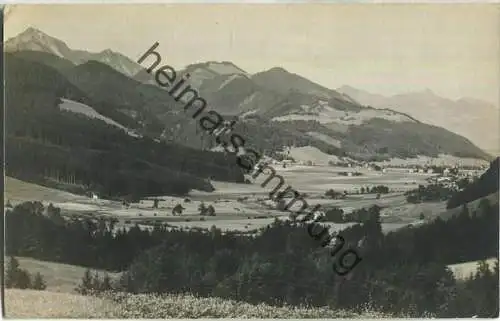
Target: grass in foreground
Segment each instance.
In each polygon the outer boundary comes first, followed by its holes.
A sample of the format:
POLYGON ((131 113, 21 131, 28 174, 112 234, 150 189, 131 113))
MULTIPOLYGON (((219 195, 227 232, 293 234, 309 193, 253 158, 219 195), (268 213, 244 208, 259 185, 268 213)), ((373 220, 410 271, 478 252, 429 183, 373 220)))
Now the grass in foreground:
POLYGON ((119 306, 114 302, 97 298, 66 293, 60 293, 45 291, 10 289, 6 289, 4 298, 5 302, 5 314, 6 318, 120 318, 119 306))
POLYGON ((390 316, 368 310, 361 314, 343 310, 333 310, 328 308, 282 307, 275 307, 264 304, 254 305, 247 303, 219 298, 200 298, 190 295, 166 295, 158 296, 150 294, 131 295, 129 294, 114 294, 113 299, 118 301, 123 308, 121 318, 379 318, 388 317, 390 316))
POLYGON ((108 294, 100 298, 88 296, 29 290, 7 289, 5 295, 6 317, 11 318, 147 318, 264 318, 385 318, 390 316, 368 310, 362 314, 341 310, 333 310, 326 308, 273 307, 265 304, 253 305, 241 302, 216 298, 197 298, 191 295, 168 295, 158 296, 150 294, 133 295, 129 294, 108 294))
MULTIPOLYGON (((20 264, 20 268, 27 270, 32 276, 38 272, 42 274, 46 282, 48 291, 55 292, 76 293, 74 290, 80 282, 85 272, 86 268, 79 266, 59 263, 37 260, 37 259, 22 257, 16 257, 20 264)), ((118 279, 120 275, 119 273, 108 272, 108 275, 113 279, 118 279)), ((97 271, 101 277, 105 271, 98 270, 97 271)), ((91 269, 94 273, 95 269, 91 269)))

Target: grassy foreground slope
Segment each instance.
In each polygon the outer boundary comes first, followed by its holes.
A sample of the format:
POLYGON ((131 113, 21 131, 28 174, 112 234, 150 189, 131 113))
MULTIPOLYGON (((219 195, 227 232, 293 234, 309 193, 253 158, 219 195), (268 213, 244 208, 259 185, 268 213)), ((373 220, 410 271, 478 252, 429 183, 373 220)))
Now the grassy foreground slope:
MULTIPOLYGON (((165 295, 141 294, 137 295, 120 293, 108 294, 98 297, 80 295, 75 293, 74 289, 83 275, 85 268, 78 266, 49 262, 28 258, 17 257, 21 268, 27 270, 31 275, 39 271, 44 277, 47 284, 46 291, 6 289, 5 294, 5 315, 9 318, 157 318, 294 318, 361 318, 390 317, 367 308, 361 314, 343 310, 334 310, 327 308, 274 307, 264 304, 254 305, 237 301, 215 298, 198 298, 191 295, 165 295)), ((112 279, 116 279, 118 274, 109 273, 112 279)), ((101 270, 98 275, 103 275, 101 270)))
POLYGON ((5 295, 5 316, 9 318, 142 318, 156 319, 161 318, 374 318, 391 317, 380 313, 367 311, 360 314, 343 310, 333 310, 326 308, 273 307, 265 304, 254 305, 235 301, 216 298, 199 298, 189 295, 170 295, 158 296, 147 294, 136 295, 122 294, 109 295, 103 298, 45 291, 7 289, 5 295))
POLYGON ((60 190, 43 186, 36 184, 23 181, 9 176, 5 176, 5 187, 4 192, 5 202, 10 201, 13 206, 24 201, 38 201, 63 202, 72 201, 87 200, 89 197, 74 194, 60 190))
POLYGON ((119 318, 119 308, 114 302, 97 298, 66 293, 61 293, 45 291, 10 289, 6 289, 4 298, 5 302, 5 307, 4 316, 8 318, 106 318, 119 318))
MULTIPOLYGON (((27 270, 32 275, 39 273, 43 275, 47 286, 47 290, 52 292, 71 293, 76 293, 75 289, 78 285, 87 268, 84 267, 66 264, 45 261, 24 257, 16 257, 19 263, 21 268, 27 270)), ((112 280, 116 280, 120 277, 120 273, 106 272, 112 280)), ((97 270, 98 273, 101 277, 104 273, 104 271, 97 270)))

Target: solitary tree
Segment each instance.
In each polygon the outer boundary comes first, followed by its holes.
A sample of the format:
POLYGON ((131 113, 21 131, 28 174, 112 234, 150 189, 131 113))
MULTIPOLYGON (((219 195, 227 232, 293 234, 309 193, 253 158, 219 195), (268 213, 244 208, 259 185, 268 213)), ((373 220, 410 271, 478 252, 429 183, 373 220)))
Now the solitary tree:
POLYGON ((206 211, 207 209, 203 201, 199 206, 198 209, 200 211, 200 215, 206 215, 206 211))
POLYGON ((99 291, 101 287, 101 284, 97 270, 94 275, 92 280, 92 284, 91 289, 95 291, 99 291))
POLYGON ((211 205, 209 205, 206 210, 206 215, 211 216, 215 216, 215 210, 213 206, 211 205))
POLYGON ((100 285, 100 290, 103 291, 108 291, 112 289, 111 280, 111 279, 107 273, 105 273, 102 281, 100 285))
POLYGON ((39 273, 36 273, 34 278, 33 285, 33 289, 40 290, 44 290, 46 289, 46 285, 45 280, 44 280, 42 275, 38 272, 39 273))
POLYGON ((5 284, 6 287, 9 288, 15 287, 17 275, 19 270, 20 270, 18 261, 15 257, 11 256, 9 259, 9 262, 8 267, 6 271, 5 284))
POLYGON ((30 276, 28 272, 24 270, 20 269, 19 269, 16 276, 16 282, 15 287, 18 288, 23 289, 27 289, 32 288, 32 286, 30 276))
POLYGON ((181 215, 184 209, 182 206, 183 205, 177 204, 172 210, 172 214, 173 216, 180 215, 181 215))
POLYGON ((85 272, 83 277, 82 278, 81 282, 75 290, 79 293, 82 294, 86 294, 92 289, 93 285, 93 280, 92 275, 90 269, 87 269, 85 272))

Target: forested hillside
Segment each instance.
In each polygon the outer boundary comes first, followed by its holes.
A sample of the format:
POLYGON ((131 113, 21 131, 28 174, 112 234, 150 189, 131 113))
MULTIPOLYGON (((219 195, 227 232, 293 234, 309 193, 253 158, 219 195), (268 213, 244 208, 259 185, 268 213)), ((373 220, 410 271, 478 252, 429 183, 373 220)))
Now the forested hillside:
POLYGON ((492 161, 488 170, 484 173, 475 181, 471 184, 467 185, 464 190, 457 193, 448 201, 447 208, 453 208, 467 203, 480 198, 485 197, 491 194, 499 191, 500 175, 499 177, 500 165, 500 158, 498 157, 493 161, 492 161))
POLYGON ((150 138, 130 136, 124 131, 99 120, 91 119, 82 115, 60 110, 60 97, 82 102, 96 107, 97 111, 116 119, 126 125, 134 125, 134 120, 110 106, 95 101, 69 82, 55 70, 45 65, 22 59, 6 54, 6 76, 9 80, 6 84, 6 114, 7 128, 6 151, 7 175, 47 185, 55 185, 81 192, 89 188, 107 197, 170 194, 183 194, 194 188, 209 191, 213 189, 208 179, 243 182, 243 175, 233 156, 197 150, 173 144, 159 143, 150 138))

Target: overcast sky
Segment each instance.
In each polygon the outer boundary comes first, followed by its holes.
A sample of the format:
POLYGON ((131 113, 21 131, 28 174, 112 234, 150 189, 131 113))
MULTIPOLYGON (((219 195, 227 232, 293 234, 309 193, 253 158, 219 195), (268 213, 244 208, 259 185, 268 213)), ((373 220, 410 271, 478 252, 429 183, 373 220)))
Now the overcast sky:
POLYGON ((448 98, 473 97, 490 101, 498 105, 500 77, 500 12, 495 5, 419 5, 355 4, 347 5, 317 4, 281 5, 259 4, 245 5, 183 4, 149 5, 19 5, 11 9, 6 20, 5 37, 9 38, 32 26, 66 42, 71 48, 99 51, 109 48, 122 53, 135 60, 156 41, 160 42, 159 50, 167 64, 179 69, 188 64, 210 60, 231 61, 252 74, 278 65, 330 88, 336 88, 345 84, 373 92, 387 95, 429 88, 438 94, 448 98))

